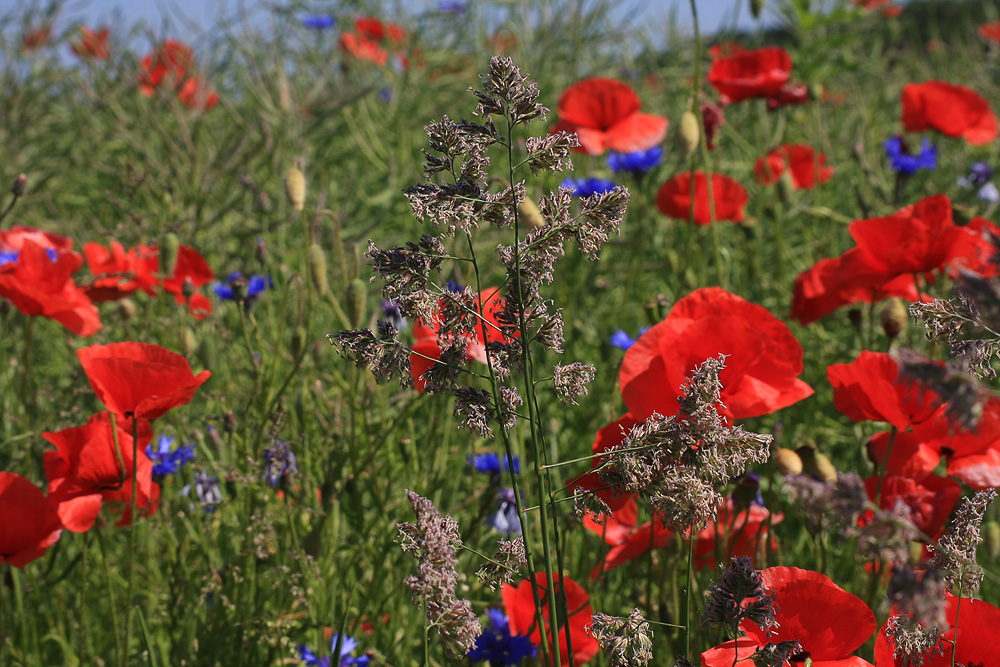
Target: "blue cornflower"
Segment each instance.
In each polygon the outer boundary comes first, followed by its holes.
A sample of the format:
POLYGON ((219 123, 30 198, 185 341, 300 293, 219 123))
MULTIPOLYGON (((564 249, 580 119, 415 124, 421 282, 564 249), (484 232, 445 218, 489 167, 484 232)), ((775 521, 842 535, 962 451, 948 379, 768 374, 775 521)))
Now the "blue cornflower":
POLYGON ((381 88, 378 92, 379 97, 383 102, 388 103, 392 100, 392 92, 387 88, 381 88))
POLYGON ((597 194, 602 194, 610 191, 617 185, 610 180, 593 177, 582 179, 574 179, 568 176, 560 185, 573 191, 572 196, 577 197, 588 197, 597 194))
POLYGON ((397 331, 401 330, 407 327, 407 321, 401 312, 398 303, 393 300, 381 299, 382 319, 391 323, 397 331))
POLYGON ((454 293, 460 293, 464 290, 464 286, 458 282, 452 279, 449 279, 447 286, 448 291, 454 293))
POLYGON ((898 135, 887 140, 883 144, 892 167, 897 173, 905 175, 912 175, 918 170, 932 170, 937 168, 937 150, 925 137, 921 143, 921 150, 919 154, 911 154, 908 147, 902 137, 898 135))
POLYGON ((334 25, 335 21, 334 17, 329 14, 322 14, 318 15, 306 15, 301 19, 302 23, 305 27, 317 30, 325 30, 330 28, 334 25))
POLYGON ((993 171, 989 164, 984 162, 976 162, 971 167, 970 175, 966 178, 959 178, 957 182, 963 187, 981 186, 986 184, 993 176, 993 171))
MULTIPOLYGON (((367 667, 370 661, 370 657, 366 655, 355 657, 350 654, 358 647, 358 642, 352 637, 345 637, 341 647, 339 667, 367 667)), ((298 648, 299 657, 307 667, 329 667, 331 663, 330 657, 326 656, 321 658, 315 655, 305 644, 301 644, 298 648)), ((332 651, 336 646, 338 633, 334 633, 330 645, 332 651)))
POLYGON ((1000 202, 1000 191, 993 182, 988 182, 979 189, 977 196, 979 199, 994 203, 1000 202))
MULTIPOLYGON (((194 474, 192 483, 184 486, 180 492, 180 497, 188 497, 193 487, 197 501, 206 514, 214 514, 216 508, 223 500, 218 477, 209 474, 204 469, 194 474)), ((190 509, 194 510, 193 502, 190 509)))
POLYGON ((9 263, 15 263, 18 261, 19 253, 16 251, 4 250, 0 250, 0 266, 9 263))
POLYGON ((195 445, 179 446, 173 451, 174 438, 165 434, 160 434, 155 451, 152 444, 146 446, 145 454, 153 463, 152 477, 158 481, 163 479, 168 475, 177 474, 182 467, 195 458, 195 445))
POLYGON ((297 472, 297 466, 296 457, 287 443, 279 440, 271 447, 265 448, 263 457, 264 463, 262 478, 267 484, 273 488, 297 472))
POLYGON ((439 0, 438 7, 439 11, 447 13, 459 14, 463 14, 467 11, 467 6, 465 2, 461 0, 439 0))
MULTIPOLYGON (((615 333, 611 335, 610 340, 611 345, 623 350, 627 350, 637 341, 622 329, 618 329, 615 333)), ((641 327, 639 331, 639 336, 646 332, 650 327, 641 327)))
POLYGON ((487 610, 489 624, 477 639, 475 645, 467 655, 472 663, 486 661, 493 667, 497 665, 516 665, 526 658, 533 658, 537 653, 537 648, 531 641, 527 634, 519 635, 512 635, 509 628, 509 620, 502 610, 494 608, 487 610))
POLYGON ((661 164, 663 153, 662 148, 657 145, 645 151, 638 151, 627 153, 610 152, 607 161, 608 166, 614 173, 629 172, 637 176, 644 174, 661 164))
MULTIPOLYGON (((505 472, 509 469, 506 456, 500 457, 497 453, 490 452, 482 454, 469 455, 468 460, 468 465, 474 467, 475 471, 481 473, 487 473, 497 475, 501 473, 501 464, 505 472)), ((519 474, 519 457, 513 457, 514 465, 514 472, 519 474)))
POLYGON ((498 492, 498 507, 496 512, 487 517, 484 523, 506 536, 515 536, 521 534, 521 526, 517 512, 516 501, 513 489, 503 489, 498 492))
POLYGON ((213 283, 213 289, 219 300, 226 300, 243 301, 248 305, 254 302, 267 288, 273 288, 273 281, 269 276, 253 275, 249 279, 243 278, 241 272, 237 271, 230 274, 227 278, 225 284, 217 282, 213 283))

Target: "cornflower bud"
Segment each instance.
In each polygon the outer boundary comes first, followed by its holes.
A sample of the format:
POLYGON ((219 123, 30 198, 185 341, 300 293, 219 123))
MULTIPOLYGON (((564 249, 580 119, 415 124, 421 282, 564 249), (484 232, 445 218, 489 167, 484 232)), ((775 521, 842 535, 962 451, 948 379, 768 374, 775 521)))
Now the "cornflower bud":
POLYGON ((14 180, 11 186, 11 192, 16 197, 24 196, 27 192, 28 186, 27 178, 25 174, 21 172, 14 180))

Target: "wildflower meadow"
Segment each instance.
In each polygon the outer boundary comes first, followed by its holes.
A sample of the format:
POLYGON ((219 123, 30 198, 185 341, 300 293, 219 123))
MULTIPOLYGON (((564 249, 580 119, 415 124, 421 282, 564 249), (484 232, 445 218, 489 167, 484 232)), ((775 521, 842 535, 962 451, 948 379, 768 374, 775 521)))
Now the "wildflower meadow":
POLYGON ((684 0, 690 20, 647 21, 607 0, 514 0, 403 3, 276 1, 241 9, 194 40, 174 24, 82 23, 72 2, 5 3, 0 9, 0 608, 0 666, 403 666, 1000 667, 1000 359, 1000 5, 978 0, 733 0, 731 29, 702 30, 698 0, 684 0))

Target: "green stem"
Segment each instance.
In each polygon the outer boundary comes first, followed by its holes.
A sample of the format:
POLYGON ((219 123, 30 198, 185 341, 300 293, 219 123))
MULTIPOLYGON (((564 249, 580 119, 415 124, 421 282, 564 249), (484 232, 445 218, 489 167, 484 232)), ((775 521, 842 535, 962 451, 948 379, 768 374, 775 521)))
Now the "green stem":
POLYGON ((895 426, 892 426, 890 433, 888 445, 884 454, 877 467, 877 483, 874 501, 876 508, 880 508, 880 503, 886 470, 893 446, 898 430, 895 426))
POLYGON ((125 416, 132 418, 132 453, 130 517, 128 552, 127 589, 126 598, 126 611, 124 619, 125 626, 123 634, 124 642, 122 652, 120 656, 122 667, 127 667, 129 650, 131 626, 130 619, 132 610, 135 562, 135 539, 137 527, 136 504, 137 486, 138 422, 134 412, 128 411, 125 416))
MULTIPOLYGON (((110 567, 106 542, 104 535, 99 526, 94 526, 94 532, 96 533, 102 557, 102 562, 105 578, 105 583, 111 615, 111 626, 117 629, 119 626, 117 606, 112 583, 110 567)), ((125 659, 120 657, 120 662, 128 662, 125 659)), ((119 645, 119 653, 122 649, 119 645)))
MULTIPOLYGON (((82 665, 86 664, 85 649, 85 638, 87 634, 87 627, 86 623, 88 606, 87 601, 88 554, 89 530, 88 532, 83 533, 80 594, 79 612, 80 624, 77 649, 79 664, 82 665)), ((0 631, 0 635, 4 634, 0 631)))
POLYGON ((31 316, 27 316, 25 320, 24 333, 24 340, 25 348, 24 355, 23 374, 21 380, 21 401, 30 422, 32 413, 31 386, 31 372, 33 332, 35 318, 31 316))

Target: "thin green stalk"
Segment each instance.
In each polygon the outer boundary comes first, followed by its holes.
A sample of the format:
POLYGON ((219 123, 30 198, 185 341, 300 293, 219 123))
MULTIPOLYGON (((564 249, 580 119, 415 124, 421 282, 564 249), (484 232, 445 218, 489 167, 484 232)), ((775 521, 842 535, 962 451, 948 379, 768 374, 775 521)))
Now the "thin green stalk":
MULTIPOLYGON (((89 531, 83 533, 82 557, 81 570, 81 579, 79 599, 79 612, 80 624, 77 649, 79 664, 82 665, 86 664, 85 647, 85 638, 87 634, 87 595, 88 585, 87 581, 88 573, 88 553, 89 531)), ((0 609, 2 609, 2 604, 0 604, 0 609)), ((0 635, 4 635, 1 630, 0 635)))
POLYGON ((693 565, 694 525, 692 524, 689 528, 687 562, 687 580, 685 592, 684 609, 684 635, 685 657, 691 655, 690 649, 691 641, 691 608, 692 588, 694 572, 693 565))
POLYGON ((135 562, 135 536, 137 528, 136 503, 137 486, 138 434, 138 422, 134 412, 128 411, 125 416, 132 418, 132 456, 130 514, 131 525, 129 529, 128 558, 126 609, 124 620, 125 625, 123 633, 124 642, 122 652, 120 656, 122 667, 127 667, 131 630, 130 618, 132 610, 135 562))
MULTIPOLYGON (((115 597, 111 577, 106 540, 99 526, 95 526, 93 529, 97 536, 102 558, 102 562, 105 578, 106 589, 111 615, 111 626, 117 630, 119 627, 117 604, 115 597)), ((121 647, 115 642, 118 647, 119 652, 121 652, 121 647)))
POLYGON ((31 367, 32 357, 31 352, 33 339, 34 317, 30 316, 26 316, 24 330, 24 347, 25 345, 23 372, 20 391, 21 402, 26 412, 30 424, 33 411, 31 405, 32 401, 30 396, 31 390, 31 367))
POLYGON ((879 463, 876 470, 877 476, 877 483, 874 503, 876 508, 880 507, 880 501, 887 467, 889 459, 898 430, 895 426, 892 426, 890 433, 889 440, 885 453, 879 463))
POLYGON ((427 602, 425 598, 422 603, 424 618, 423 647, 424 650, 423 655, 423 663, 424 667, 429 667, 430 663, 429 658, 429 626, 427 612, 427 602))

